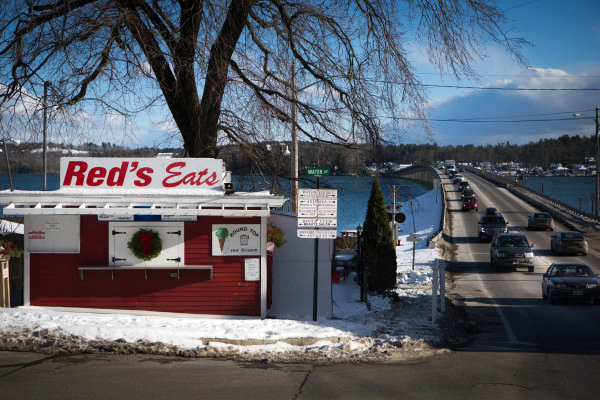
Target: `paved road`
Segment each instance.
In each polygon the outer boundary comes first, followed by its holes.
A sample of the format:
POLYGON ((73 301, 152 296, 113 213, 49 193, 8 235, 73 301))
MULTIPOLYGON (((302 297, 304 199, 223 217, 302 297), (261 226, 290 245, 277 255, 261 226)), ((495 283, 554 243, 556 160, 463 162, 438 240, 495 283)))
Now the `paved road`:
MULTIPOLYGON (((450 193, 450 208, 453 235, 459 243, 456 259, 458 263, 455 275, 456 290, 463 296, 471 312, 476 312, 481 320, 482 334, 471 348, 500 349, 513 349, 540 352, 556 352, 572 354, 600 354, 600 306, 594 305, 564 303, 556 305, 549 305, 541 299, 541 276, 552 262, 571 260, 584 262, 591 266, 595 273, 600 274, 599 249, 591 247, 589 256, 554 256, 549 247, 552 231, 526 231, 527 215, 536 210, 526 203, 514 197, 504 189, 498 188, 475 176, 467 174, 469 180, 479 197, 479 208, 495 206, 510 223, 508 228, 512 231, 523 231, 534 245, 535 271, 529 274, 525 269, 496 273, 489 264, 489 243, 479 243, 477 232, 479 213, 459 211, 459 202, 451 200, 459 193, 450 193), (499 331, 493 327, 503 326, 499 331)), ((558 223, 555 230, 568 230, 558 223)))
MULTIPOLYGON (((451 292, 478 322, 476 339, 470 345, 448 354, 396 364, 352 364, 330 365, 288 364, 247 364, 229 361, 141 355, 107 355, 91 354, 51 357, 33 353, 0 352, 0 399, 198 399, 511 399, 597 399, 600 392, 600 306, 572 304, 547 305, 541 299, 539 286, 542 272, 554 258, 548 253, 549 232, 526 232, 536 245, 536 266, 534 274, 523 271, 495 273, 489 265, 489 244, 479 244, 476 233, 478 213, 461 213, 457 202, 449 201, 454 241, 457 245, 455 257, 455 286, 451 292)), ((530 206, 512 197, 505 191, 469 176, 480 198, 480 207, 496 206, 506 215, 512 229, 524 226, 530 206)), ((598 266, 597 247, 585 260, 598 266)))

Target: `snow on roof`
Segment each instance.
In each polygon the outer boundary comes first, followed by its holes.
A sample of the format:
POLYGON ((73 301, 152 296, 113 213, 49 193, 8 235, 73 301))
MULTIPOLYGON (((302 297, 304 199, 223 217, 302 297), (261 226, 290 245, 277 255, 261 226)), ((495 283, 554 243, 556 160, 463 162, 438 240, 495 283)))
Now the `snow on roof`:
POLYGON ((222 190, 206 189, 122 189, 61 188, 55 191, 34 191, 8 190, 0 191, 0 204, 6 205, 3 211, 5 215, 77 214, 152 215, 202 215, 225 216, 268 216, 271 208, 278 208, 283 206, 286 201, 285 197, 272 195, 268 191, 256 192, 239 192, 227 195, 222 190))

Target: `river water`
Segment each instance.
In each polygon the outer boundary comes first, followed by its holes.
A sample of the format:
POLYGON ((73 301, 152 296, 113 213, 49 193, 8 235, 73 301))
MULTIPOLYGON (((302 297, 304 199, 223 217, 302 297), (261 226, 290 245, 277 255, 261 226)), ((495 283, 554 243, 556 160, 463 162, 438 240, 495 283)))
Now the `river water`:
POLYGON ((588 212, 593 213, 592 206, 589 195, 595 193, 595 176, 554 176, 532 177, 526 176, 524 183, 526 187, 530 188, 569 205, 577 209, 588 212))

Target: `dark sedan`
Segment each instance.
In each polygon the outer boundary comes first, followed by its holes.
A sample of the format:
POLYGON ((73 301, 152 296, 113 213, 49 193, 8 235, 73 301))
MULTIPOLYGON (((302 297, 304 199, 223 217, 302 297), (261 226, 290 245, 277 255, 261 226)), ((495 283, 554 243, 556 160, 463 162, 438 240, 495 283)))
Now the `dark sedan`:
POLYGON ((586 300, 591 304, 600 300, 600 283, 598 279, 587 265, 582 263, 552 263, 543 276, 542 285, 542 297, 550 303, 558 299, 565 299, 586 300))
POLYGON ((581 233, 572 231, 561 231, 551 237, 550 247, 553 252, 559 255, 568 254, 579 254, 588 255, 588 244, 581 233))

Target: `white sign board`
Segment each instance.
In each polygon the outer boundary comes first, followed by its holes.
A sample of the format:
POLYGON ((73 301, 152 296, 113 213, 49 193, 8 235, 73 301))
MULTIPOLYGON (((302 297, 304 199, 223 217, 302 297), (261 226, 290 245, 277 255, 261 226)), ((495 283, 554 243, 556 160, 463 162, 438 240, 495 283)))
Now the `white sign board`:
POLYGON ((337 189, 298 189, 298 201, 297 236, 300 238, 337 238, 337 212, 337 189), (307 228, 316 228, 314 229, 305 229, 307 228))
POLYGON ((337 199, 302 199, 298 198, 298 208, 305 207, 311 207, 328 208, 337 209, 337 199))
POLYGON ((61 188, 87 188, 110 189, 119 188, 142 189, 146 188, 187 189, 221 189, 224 171, 223 161, 219 159, 197 158, 177 158, 173 159, 151 158, 87 158, 67 157, 61 158, 60 169, 60 182, 61 188))
POLYGON ((24 241, 25 249, 30 252, 35 253, 79 253, 80 247, 80 217, 77 215, 25 215, 25 224, 26 229, 24 241))
POLYGON ((245 258, 245 281, 260 281, 260 258, 245 258))
POLYGON ((298 199, 313 198, 328 199, 337 199, 337 189, 298 189, 298 199))
POLYGON ((337 228, 337 218, 297 218, 297 228, 308 227, 322 227, 337 228))
POLYGON ((321 229, 297 229, 297 236, 300 238, 307 238, 328 239, 335 239, 337 236, 337 230, 321 229))
POLYGON ((212 239, 212 256, 260 256, 261 243, 260 230, 260 224, 213 224, 211 237, 212 239))
POLYGON ((422 239, 418 234, 412 233, 414 234, 410 234, 407 239, 408 242, 421 242, 422 240, 422 239))

